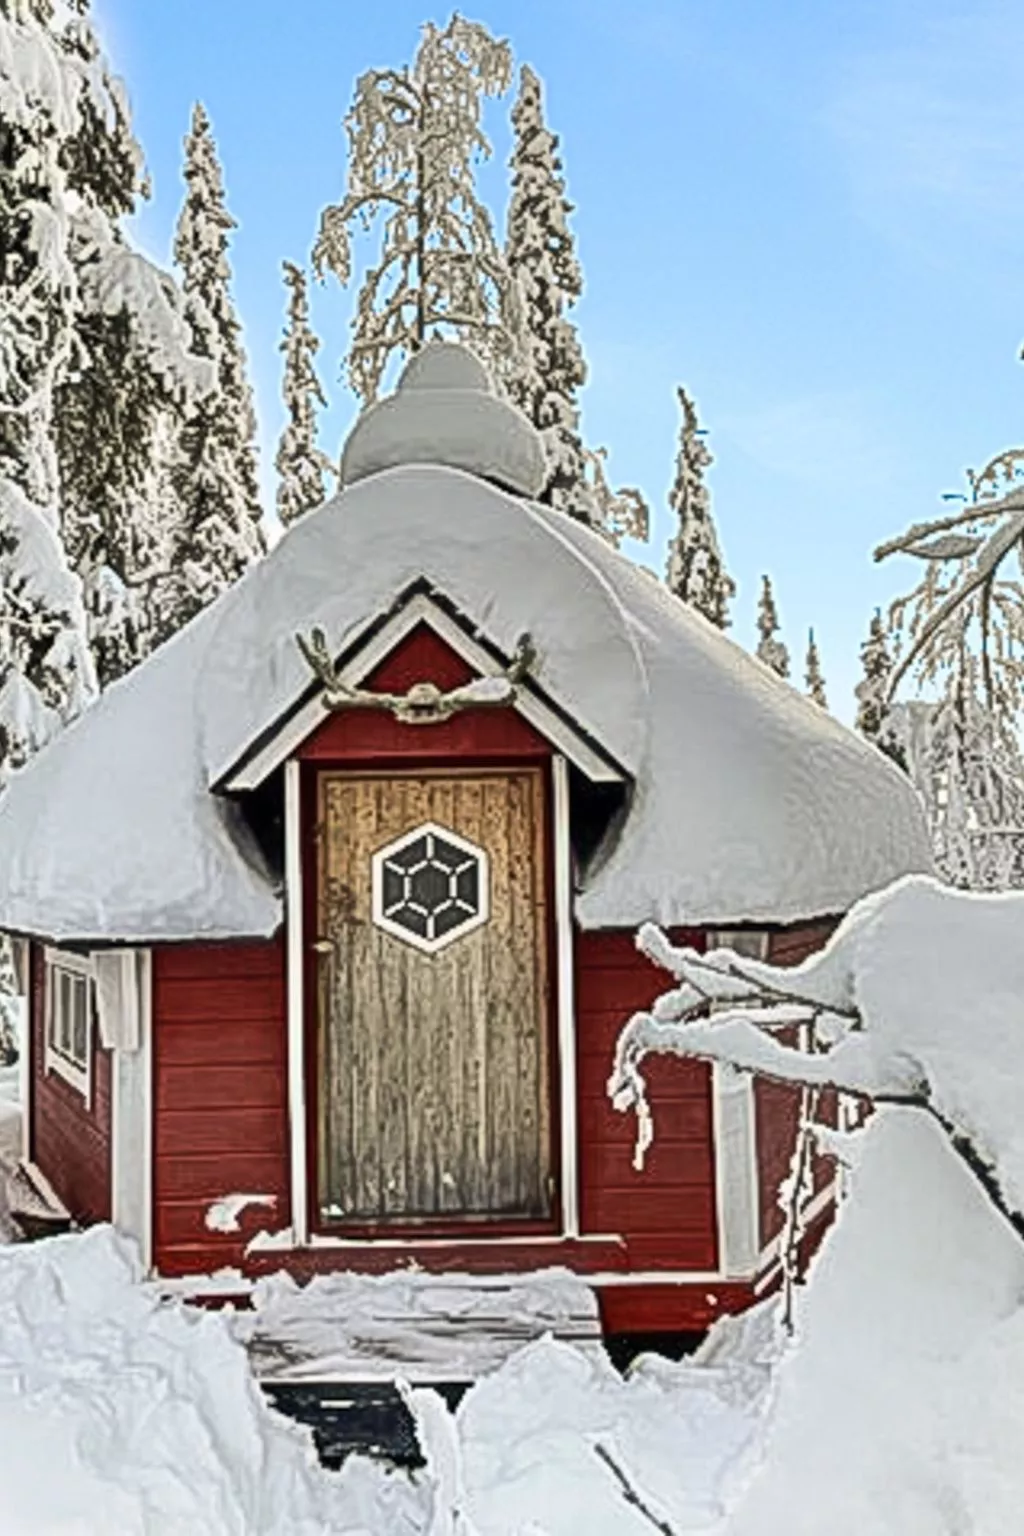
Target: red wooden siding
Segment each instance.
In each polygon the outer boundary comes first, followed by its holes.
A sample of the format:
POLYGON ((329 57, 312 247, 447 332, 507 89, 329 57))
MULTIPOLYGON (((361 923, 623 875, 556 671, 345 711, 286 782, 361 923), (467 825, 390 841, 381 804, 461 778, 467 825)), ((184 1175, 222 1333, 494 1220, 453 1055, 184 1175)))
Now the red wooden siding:
POLYGON ((154 1255, 157 1268, 165 1275, 194 1273, 241 1262, 245 1241, 261 1228, 276 1229, 289 1224, 286 989, 284 939, 274 941, 158 947, 153 949, 154 1091, 154 1255), (274 1194, 276 1208, 250 1207, 241 1215, 239 1235, 208 1232, 204 1219, 211 1203, 229 1192, 274 1194))
MULTIPOLYGON (((632 932, 577 933, 576 986, 580 1199, 581 1231, 585 1234, 618 1234, 625 1240, 626 1267, 632 1270, 715 1270, 717 1263, 714 1154, 710 1069, 703 1063, 662 1057, 649 1059, 645 1070, 655 1122, 655 1140, 642 1173, 632 1167, 636 1117, 615 1112, 607 1097, 606 1086, 618 1031, 632 1012, 648 1007, 665 987, 665 976, 636 950, 632 932)), ((701 947, 702 935, 690 931, 675 938, 701 947)))
POLYGON ((62 1077, 45 1071, 45 968, 42 945, 31 944, 30 1035, 31 1067, 30 1156, 42 1171, 76 1222, 87 1223, 111 1219, 111 1053, 100 1046, 94 1018, 92 1031, 91 1100, 88 1106, 80 1093, 62 1077))
MULTIPOLYGON (((778 1189, 789 1172, 799 1120, 800 1089, 755 1077, 754 1088, 758 1166, 761 1244, 762 1250, 778 1235, 783 1223, 782 1213, 777 1204, 778 1189)), ((771 935, 768 958, 774 965, 795 966, 824 946, 840 919, 831 918, 778 930, 771 935)), ((831 1174, 831 1164, 818 1157, 815 1168, 815 1184, 820 1189, 831 1174)))

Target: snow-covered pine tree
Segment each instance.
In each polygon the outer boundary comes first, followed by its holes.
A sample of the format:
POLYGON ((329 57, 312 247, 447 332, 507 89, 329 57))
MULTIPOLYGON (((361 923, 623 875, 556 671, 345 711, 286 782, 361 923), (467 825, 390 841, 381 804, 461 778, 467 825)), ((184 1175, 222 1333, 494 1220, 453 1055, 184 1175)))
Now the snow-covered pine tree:
POLYGON ((705 443, 693 401, 684 388, 680 386, 677 391, 682 417, 674 483, 669 496, 669 503, 678 520, 678 527, 669 547, 667 582, 673 592, 723 630, 729 626, 728 604, 735 593, 735 585, 726 572, 710 507, 710 494, 704 482, 704 473, 714 460, 705 443))
POLYGON ((223 176, 208 116, 197 102, 185 142, 185 198, 176 229, 173 253, 181 274, 193 352, 214 364, 216 385, 189 410, 182 428, 172 477, 180 521, 175 533, 170 591, 164 594, 161 622, 165 631, 176 629, 228 587, 266 549, 257 477, 256 421, 239 321, 232 301, 228 242, 235 223, 226 206, 223 176))
POLYGON ((156 293, 162 276, 129 247, 118 225, 145 190, 140 152, 131 132, 124 92, 102 56, 90 23, 88 0, 6 1, 0 6, 0 155, 5 171, 0 183, 0 303, 5 321, 0 330, 0 768, 23 759, 80 707, 95 683, 86 637, 95 639, 99 616, 91 605, 87 616, 67 555, 85 579, 106 560, 94 536, 93 521, 119 506, 118 492, 146 454, 121 453, 140 434, 116 432, 112 424, 140 378, 161 372, 180 386, 189 370, 170 297, 156 293), (115 357, 105 346, 116 335, 115 357))
POLYGON ((213 365, 191 355, 182 295, 172 278, 127 246, 100 216, 76 220, 71 247, 82 305, 76 328, 83 363, 56 388, 54 428, 60 475, 63 540, 69 556, 83 583, 90 642, 102 686, 115 679, 148 653, 157 638, 152 609, 174 555, 168 539, 173 516, 161 496, 186 410, 213 384, 213 365))
POLYGON ((514 352, 491 360, 508 394, 531 419, 544 438, 550 472, 544 500, 602 532, 616 544, 625 535, 646 539, 650 512, 641 494, 631 487, 613 491, 605 473, 606 450, 585 448, 581 435, 578 393, 586 381, 587 369, 577 329, 566 313, 582 295, 582 275, 568 218, 574 209, 566 197, 557 137, 549 131, 544 120, 541 81, 527 64, 520 71, 520 88, 511 115, 514 139, 510 166, 512 174, 504 256, 518 298, 519 340, 514 352))
POLYGON ((282 388, 288 419, 280 439, 275 462, 279 478, 276 501, 278 517, 286 527, 304 512, 322 503, 326 497, 325 474, 334 472, 332 461, 317 445, 316 407, 328 404, 314 366, 320 343, 310 324, 306 274, 299 266, 285 260, 283 264, 284 279, 289 291, 287 328, 281 346, 285 360, 282 388))
POLYGON ((780 627, 771 582, 767 574, 762 579, 762 588, 758 608, 757 622, 759 638, 755 654, 782 678, 789 678, 790 661, 788 649, 778 637, 780 627))
POLYGON ((347 369, 351 386, 364 405, 376 399, 388 362, 418 349, 432 333, 453 335, 491 350, 513 347, 519 324, 516 300, 486 207, 476 193, 474 164, 492 151, 481 125, 481 98, 504 94, 511 82, 512 54, 508 42, 493 37, 485 27, 454 14, 444 29, 426 23, 411 68, 370 70, 359 77, 346 122, 349 145, 348 183, 343 201, 324 210, 313 254, 314 269, 321 278, 330 271, 346 286, 353 276, 352 226, 367 229, 382 214, 380 260, 366 268, 358 295, 347 369))
POLYGON ((868 636, 861 646, 860 653, 864 676, 854 689, 857 703, 856 728, 869 739, 878 742, 888 710, 887 698, 888 684, 893 665, 880 609, 876 609, 870 622, 868 636))
POLYGON ((813 627, 809 631, 806 659, 805 679, 808 696, 821 707, 827 710, 828 704, 818 648, 815 640, 813 627))
POLYGON ((54 388, 74 352, 73 308, 76 284, 64 237, 74 201, 61 151, 80 126, 81 83, 76 78, 56 20, 45 7, 3 1, 0 11, 0 162, 5 170, 0 180, 0 311, 4 317, 0 333, 0 773, 19 764, 82 705, 94 686, 79 585, 70 572, 59 536, 59 484, 52 432, 54 388))

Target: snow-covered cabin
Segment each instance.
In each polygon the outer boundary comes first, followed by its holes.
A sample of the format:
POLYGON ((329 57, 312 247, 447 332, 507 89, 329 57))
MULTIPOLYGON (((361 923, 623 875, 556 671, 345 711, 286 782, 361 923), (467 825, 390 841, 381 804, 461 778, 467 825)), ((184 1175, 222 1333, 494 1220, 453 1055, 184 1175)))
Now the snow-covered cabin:
POLYGON ((632 1169, 633 1126, 605 1098, 613 1045, 620 1023, 661 991, 665 978, 634 950, 636 925, 653 918, 699 946, 729 940, 794 963, 813 950, 856 898, 902 874, 931 867, 925 830, 910 783, 876 751, 752 658, 592 532, 539 503, 545 461, 536 431, 492 390, 483 367, 463 348, 434 342, 408 364, 396 394, 363 413, 344 448, 341 494, 299 522, 245 578, 89 710, 10 784, 0 811, 0 927, 30 940, 31 1010, 25 1161, 80 1222, 111 1218, 135 1237, 158 1275, 410 1267, 491 1273, 565 1266, 593 1280, 610 1332, 695 1328, 749 1300, 774 1264, 774 1192, 791 1152, 795 1108, 789 1094, 689 1061, 657 1061, 650 1070, 660 1132, 644 1173, 632 1169))

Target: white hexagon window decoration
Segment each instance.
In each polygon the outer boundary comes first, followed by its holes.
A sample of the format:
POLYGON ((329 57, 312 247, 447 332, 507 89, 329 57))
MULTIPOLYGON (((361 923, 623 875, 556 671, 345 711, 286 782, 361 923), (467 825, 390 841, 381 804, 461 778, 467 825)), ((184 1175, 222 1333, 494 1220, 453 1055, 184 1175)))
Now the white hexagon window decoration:
POLYGON ((379 850, 372 857, 372 915, 375 926, 423 952, 433 954, 486 923, 489 917, 489 858, 484 849, 438 824, 427 821, 379 850))

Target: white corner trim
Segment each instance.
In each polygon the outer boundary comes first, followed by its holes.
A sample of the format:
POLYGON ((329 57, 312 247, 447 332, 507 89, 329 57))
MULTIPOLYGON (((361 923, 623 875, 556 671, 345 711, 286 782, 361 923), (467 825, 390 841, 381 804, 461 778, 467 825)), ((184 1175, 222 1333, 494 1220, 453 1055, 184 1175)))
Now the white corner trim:
POLYGON ((752 1077, 725 1063, 715 1062, 712 1069, 713 1122, 719 1270, 727 1278, 741 1280, 751 1279, 757 1270, 759 1250, 759 1189, 756 1142, 756 1111, 752 1077))
POLYGON ((307 1111, 305 1087, 303 885, 301 834, 301 782, 299 761, 290 758, 285 765, 285 856, 288 1076, 289 1139, 291 1224, 297 1246, 305 1246, 309 1239, 307 1171, 307 1111))
POLYGON ((41 1037, 45 1052, 46 1006, 45 980, 41 995, 44 1012, 41 1034, 37 1036, 37 1022, 35 1015, 38 993, 34 983, 34 941, 25 941, 27 950, 25 990, 23 996, 23 1037, 20 1042, 21 1053, 18 1064, 19 1069, 18 1078, 21 1113, 20 1151, 22 1162, 28 1164, 32 1157, 32 1128, 35 1106, 37 1057, 36 1040, 41 1037))
MULTIPOLYGON (((424 622, 482 676, 501 676, 501 669, 495 659, 437 604, 424 594, 417 594, 374 633, 339 673, 341 683, 358 687, 413 629, 424 622)), ((281 765, 330 713, 318 694, 290 717, 265 745, 236 770, 231 763, 213 778, 228 791, 253 790, 281 765)), ((552 708, 526 688, 518 688, 511 706, 594 782, 622 782, 623 774, 552 708)))
POLYGON ((556 929, 556 994, 559 1073, 561 1197, 563 1233, 567 1239, 579 1237, 579 1193, 574 959, 572 865, 570 837, 570 806, 568 764, 565 756, 558 754, 552 760, 554 844, 554 906, 556 929))
POLYGON ((146 1273, 151 1271, 153 1263, 152 1199, 153 1088, 152 1075, 153 1050, 152 958, 150 949, 140 949, 133 952, 137 1043, 134 1048, 115 1046, 111 1056, 111 1213, 114 1226, 137 1241, 146 1273))

